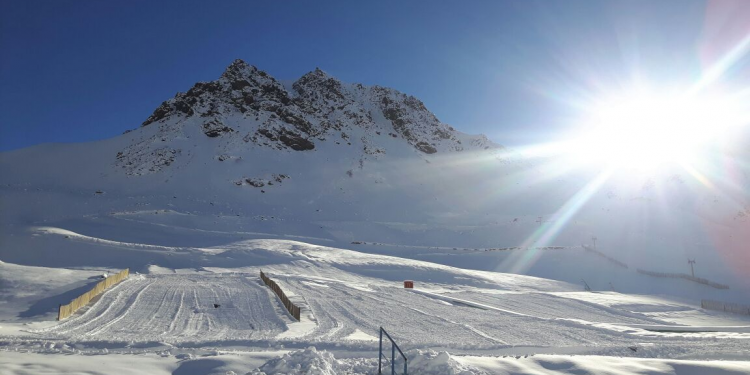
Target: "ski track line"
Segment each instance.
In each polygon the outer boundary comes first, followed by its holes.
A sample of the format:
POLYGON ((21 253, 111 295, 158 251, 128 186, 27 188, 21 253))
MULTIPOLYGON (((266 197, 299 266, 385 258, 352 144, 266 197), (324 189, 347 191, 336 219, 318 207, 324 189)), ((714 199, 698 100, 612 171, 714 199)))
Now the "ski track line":
POLYGON ((168 332, 171 333, 175 332, 175 329, 177 321, 177 317, 182 313, 184 306, 184 292, 180 292, 180 302, 177 310, 174 315, 173 315, 169 325, 168 332))
POLYGON ((64 335, 82 329, 98 322, 111 311, 121 307, 122 300, 127 298, 129 300, 137 289, 139 294, 151 284, 144 285, 138 282, 144 280, 134 280, 129 283, 121 283, 117 286, 104 293, 96 303, 88 309, 85 313, 54 327, 48 328, 52 333, 64 335), (93 318, 87 319, 91 314, 96 314, 93 318))
MULTIPOLYGON (((161 297, 158 305, 153 313, 147 314, 149 319, 146 319, 143 325, 148 328, 152 332, 156 327, 155 320, 160 319, 162 317, 160 313, 168 299, 168 294, 171 289, 167 289, 161 297)), ((151 300, 154 298, 148 298, 151 300)))
POLYGON ((572 313, 575 318, 595 322, 601 322, 606 321, 615 324, 644 324, 662 322, 655 319, 626 312, 621 314, 614 309, 608 308, 578 300, 542 293, 523 293, 515 295, 492 296, 474 292, 469 292, 471 299, 494 306, 500 303, 502 309, 506 303, 513 310, 544 318, 559 318, 563 319, 570 318, 572 313))
MULTIPOLYGON (((154 283, 152 282, 147 285, 138 292, 132 300, 132 302, 126 304, 124 312, 117 315, 117 317, 97 328, 84 334, 86 336, 94 336, 101 332, 102 332, 112 325, 118 322, 127 316, 134 306, 142 296, 154 283)), ((103 319, 106 315, 106 311, 97 317, 97 321, 103 319)))
POLYGON ((460 326, 477 334, 478 335, 483 337, 487 339, 501 344, 508 345, 508 343, 502 340, 493 337, 467 324, 459 323, 443 317, 428 313, 417 308, 407 306, 407 308, 420 313, 424 315, 429 317, 438 319, 454 325, 460 326))
MULTIPOLYGON (((329 323, 324 321, 329 319, 334 322, 332 327, 324 334, 327 339, 343 337, 354 332, 354 329, 376 332, 378 327, 374 322, 378 322, 384 325, 390 321, 394 324, 405 311, 411 311, 422 316, 427 316, 431 319, 425 319, 412 316, 398 329, 406 336, 417 338, 417 343, 437 342, 430 338, 436 333, 434 329, 434 318, 442 321, 453 327, 448 329, 455 335, 464 337, 464 342, 488 340, 491 344, 496 344, 502 341, 497 339, 475 327, 467 325, 433 314, 409 307, 413 302, 413 298, 408 301, 393 299, 386 299, 375 297, 372 292, 365 292, 351 288, 330 288, 326 296, 322 296, 315 290, 303 283, 291 283, 296 288, 306 290, 308 302, 315 310, 315 314, 322 326, 330 327, 329 323), (374 302, 364 304, 365 309, 361 308, 363 298, 374 302), (348 301, 354 299, 359 300, 357 304, 352 304, 348 301), (327 314, 321 314, 318 308, 322 308, 327 314)), ((399 288, 388 292, 402 293, 399 288)), ((447 334, 445 339, 453 335, 447 334)), ((323 336, 323 331, 318 334, 323 336)))
MULTIPOLYGON (((509 310, 502 309, 488 305, 484 305, 493 309, 498 309, 497 312, 510 314, 519 319, 526 320, 525 324, 526 330, 526 339, 531 336, 533 331, 537 331, 536 337, 544 337, 551 344, 563 346, 569 343, 579 342, 584 342, 592 344, 596 344, 600 341, 629 338, 629 336, 623 333, 573 321, 572 318, 548 318, 519 313, 509 310), (557 321, 566 323, 567 329, 563 330, 556 329, 551 323, 557 321), (543 327, 550 324, 549 330, 543 327), (599 336, 598 340, 592 336, 599 336)), ((443 297, 449 299, 454 299, 458 302, 464 301, 473 305, 474 302, 453 297, 448 297, 434 293, 430 293, 418 292, 418 294, 431 298, 443 297)), ((515 331, 514 327, 508 327, 511 329, 504 334, 511 334, 515 331)))

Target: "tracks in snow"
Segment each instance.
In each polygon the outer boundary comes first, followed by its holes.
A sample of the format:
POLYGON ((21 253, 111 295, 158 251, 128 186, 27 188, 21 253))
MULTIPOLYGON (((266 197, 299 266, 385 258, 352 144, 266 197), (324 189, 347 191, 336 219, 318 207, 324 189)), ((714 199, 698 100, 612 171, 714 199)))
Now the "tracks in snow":
MULTIPOLYGON (((579 353, 610 351, 615 353, 643 340, 677 349, 713 344, 698 337, 672 337, 665 335, 636 336, 595 322, 626 326, 630 324, 654 324, 654 318, 547 293, 484 293, 478 289, 444 294, 445 298, 420 294, 373 279, 354 278, 352 274, 330 269, 323 275, 305 277, 295 272, 272 274, 290 296, 304 297, 303 321, 311 312, 316 322, 295 335, 282 335, 295 323, 283 310, 277 299, 255 276, 231 274, 187 274, 135 276, 103 294, 101 300, 84 313, 38 333, 37 340, 57 339, 76 342, 159 342, 188 345, 227 342, 244 342, 250 345, 271 341, 339 345, 348 343, 358 347, 376 347, 378 327, 386 327, 400 344, 409 347, 450 348, 464 350, 504 350, 516 347, 551 348, 569 348, 579 353), (351 280, 351 286, 340 280, 351 280)), ((731 345, 742 346, 740 342, 732 341, 731 345)))
POLYGON ((264 286, 245 276, 229 275, 160 275, 156 276, 142 276, 129 279, 104 294, 101 299, 82 315, 74 317, 39 333, 46 337, 72 340, 134 342, 154 341, 165 342, 238 340, 252 340, 272 338, 287 329, 288 319, 278 314, 275 298, 264 286), (221 305, 215 309, 214 304, 221 305))
MULTIPOLYGON (((558 322, 533 316, 523 316, 492 310, 484 310, 462 305, 453 305, 397 287, 372 287, 372 292, 352 287, 343 283, 331 282, 327 288, 307 282, 303 278, 295 277, 286 278, 276 275, 296 294, 304 296, 318 323, 317 328, 303 338, 320 342, 343 342, 357 330, 376 336, 380 325, 389 328, 400 342, 422 347, 447 346, 466 349, 488 349, 514 345, 535 346, 565 346, 596 345, 600 343, 626 343, 632 341, 627 335, 583 326, 567 325, 563 330, 558 322)), ((575 312, 565 307, 566 303, 558 303, 559 312, 575 318, 575 312)), ((562 298, 551 296, 549 301, 555 309, 554 303, 562 298)), ((632 322, 638 319, 628 319, 632 322)))

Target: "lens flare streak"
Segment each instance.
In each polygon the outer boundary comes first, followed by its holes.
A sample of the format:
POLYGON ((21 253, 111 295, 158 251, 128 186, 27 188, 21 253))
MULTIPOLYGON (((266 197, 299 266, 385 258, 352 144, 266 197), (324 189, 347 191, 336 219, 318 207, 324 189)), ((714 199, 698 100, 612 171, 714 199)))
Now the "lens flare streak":
POLYGON ((597 193, 603 184, 607 181, 614 171, 610 168, 601 172, 591 181, 566 202, 552 217, 550 222, 541 222, 539 228, 528 238, 523 242, 522 247, 527 249, 511 268, 513 273, 521 273, 533 265, 539 257, 539 248, 549 246, 555 238, 566 226, 592 196, 597 193))

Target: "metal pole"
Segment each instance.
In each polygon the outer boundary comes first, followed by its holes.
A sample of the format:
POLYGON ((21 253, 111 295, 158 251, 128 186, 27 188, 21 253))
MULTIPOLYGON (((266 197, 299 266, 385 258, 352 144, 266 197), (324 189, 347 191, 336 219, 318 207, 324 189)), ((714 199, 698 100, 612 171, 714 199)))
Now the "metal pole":
POLYGON ((378 374, 381 374, 382 354, 382 345, 383 329, 384 328, 380 327, 380 334, 379 347, 378 370, 378 374))
POLYGON ((691 269, 691 274, 693 278, 694 276, 694 269, 693 265, 695 264, 695 260, 688 260, 689 265, 690 263, 691 269))
POLYGON ((392 375, 395 375, 395 343, 392 342, 392 356, 391 361, 392 375))

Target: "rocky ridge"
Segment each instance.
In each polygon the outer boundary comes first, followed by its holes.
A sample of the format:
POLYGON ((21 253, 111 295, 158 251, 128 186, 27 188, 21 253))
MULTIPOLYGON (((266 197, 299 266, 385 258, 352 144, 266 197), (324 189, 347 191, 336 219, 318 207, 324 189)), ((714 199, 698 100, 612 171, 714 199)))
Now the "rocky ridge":
POLYGON ((235 60, 216 81, 197 83, 190 89, 162 103, 142 124, 142 128, 159 127, 150 137, 140 139, 118 153, 116 165, 132 175, 153 173, 170 166, 179 158, 190 156, 190 151, 174 147, 169 141, 188 138, 198 129, 203 136, 220 140, 216 154, 257 147, 302 152, 315 150, 322 141, 354 146, 361 150, 362 159, 375 158, 389 151, 384 139, 399 139, 421 154, 502 148, 482 136, 468 136, 439 121, 420 100, 389 88, 344 83, 317 68, 306 74, 290 85, 283 84, 265 72, 240 60, 235 60))

